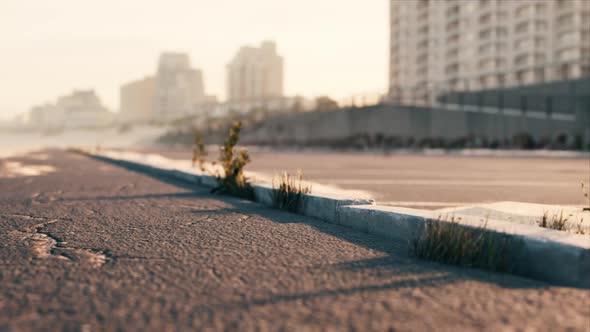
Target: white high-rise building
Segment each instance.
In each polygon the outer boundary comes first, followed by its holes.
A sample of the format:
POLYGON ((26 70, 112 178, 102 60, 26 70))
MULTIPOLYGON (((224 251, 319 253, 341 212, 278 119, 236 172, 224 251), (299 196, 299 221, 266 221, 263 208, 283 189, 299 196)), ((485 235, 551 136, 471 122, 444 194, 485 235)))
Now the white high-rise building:
POLYGON ((433 102, 440 93, 452 91, 470 91, 490 88, 515 86, 581 77, 590 74, 590 1, 583 0, 390 0, 390 53, 389 98, 393 101, 416 104, 433 102))
POLYGON ((188 55, 180 53, 163 53, 159 59, 158 68, 155 80, 154 102, 153 109, 155 118, 172 118, 194 113, 196 104, 205 99, 204 86, 201 70, 191 68, 190 61, 188 55))
POLYGON ((227 97, 229 102, 248 102, 269 100, 283 97, 283 58, 277 54, 276 45, 273 41, 264 41, 259 48, 247 46, 242 47, 227 66, 227 97))

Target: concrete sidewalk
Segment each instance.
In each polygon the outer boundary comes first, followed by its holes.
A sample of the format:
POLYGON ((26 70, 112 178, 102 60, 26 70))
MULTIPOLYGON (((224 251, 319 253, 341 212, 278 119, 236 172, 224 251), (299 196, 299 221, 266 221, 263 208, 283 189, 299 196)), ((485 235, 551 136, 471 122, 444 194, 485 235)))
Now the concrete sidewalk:
POLYGON ((35 154, 9 160, 25 166, 50 166, 54 171, 31 176, 21 174, 0 178, 0 237, 6 240, 0 241, 0 330, 191 330, 270 330, 289 329, 426 330, 527 328, 540 330, 587 329, 590 325, 590 290, 558 287, 522 278, 419 261, 408 257, 406 245, 317 220, 266 208, 254 203, 210 194, 202 188, 189 188, 129 171, 79 155, 58 151, 47 151, 44 159, 35 154))

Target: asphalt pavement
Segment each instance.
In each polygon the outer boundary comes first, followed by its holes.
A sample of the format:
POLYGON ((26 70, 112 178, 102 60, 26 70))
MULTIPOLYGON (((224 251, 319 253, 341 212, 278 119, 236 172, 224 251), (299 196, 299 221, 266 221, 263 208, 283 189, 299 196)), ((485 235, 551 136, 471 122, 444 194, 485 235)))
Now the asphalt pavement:
MULTIPOLYGON (((398 243, 313 219, 266 208, 251 202, 211 194, 205 189, 158 179, 72 153, 51 150, 0 160, 0 331, 105 331, 270 330, 413 330, 588 330, 590 326, 590 290, 562 287, 518 277, 421 261, 408 256, 407 243, 398 243)), ((337 168, 345 168, 345 157, 337 168)))

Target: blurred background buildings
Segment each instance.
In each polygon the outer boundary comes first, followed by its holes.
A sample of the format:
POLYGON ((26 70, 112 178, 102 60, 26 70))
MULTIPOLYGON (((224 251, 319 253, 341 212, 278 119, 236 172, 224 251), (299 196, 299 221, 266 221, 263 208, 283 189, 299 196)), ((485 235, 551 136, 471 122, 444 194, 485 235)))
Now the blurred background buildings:
POLYGON ((205 93, 203 73, 199 70, 192 68, 187 54, 179 53, 164 53, 160 56, 156 75, 122 85, 120 92, 120 122, 127 122, 171 121, 188 117, 203 116, 220 116, 231 113, 244 114, 255 110, 278 111, 289 110, 298 105, 304 109, 310 109, 310 103, 301 97, 285 97, 283 93, 283 59, 277 52, 276 42, 264 40, 259 47, 242 46, 227 66, 227 101, 219 102, 216 97, 205 93))
POLYGON ((522 86, 547 82, 574 79, 590 75, 590 1, 582 0, 493 0, 453 1, 421 0, 409 1, 391 0, 390 13, 390 64, 388 97, 390 101, 401 104, 433 105, 439 97, 448 92, 481 90, 522 86))
POLYGON ((120 112, 119 116, 122 122, 145 122, 149 120, 153 117, 155 92, 155 80, 153 76, 146 76, 145 78, 127 83, 121 86, 120 91, 120 101, 119 108, 120 112))
POLYGON ((93 90, 75 90, 71 94, 59 97, 54 105, 49 103, 42 105, 33 107, 29 116, 29 123, 37 128, 46 129, 81 128, 92 128, 104 126, 109 124, 113 121, 114 115, 105 108, 93 90))
POLYGON ((163 53, 159 59, 157 72, 155 81, 154 100, 154 117, 160 119, 173 119, 192 114, 201 110, 199 106, 206 103, 215 97, 205 95, 204 88, 203 76, 201 71, 191 67, 189 58, 187 54, 177 53, 163 53))
MULTIPOLYGON (((241 46, 226 64, 226 101, 206 93, 204 74, 192 65, 188 54, 167 52, 160 55, 154 73, 121 86, 119 113, 107 112, 94 93, 79 91, 55 104, 38 105, 25 117, 18 119, 34 127, 70 126, 100 126, 108 122, 133 124, 140 123, 190 125, 207 123, 211 118, 226 119, 247 115, 259 122, 271 116, 277 118, 257 126, 258 132, 252 134, 252 142, 264 143, 267 137, 286 143, 325 142, 360 137, 365 141, 381 142, 385 136, 402 145, 421 140, 433 142, 477 142, 489 142, 489 146, 510 146, 512 141, 551 142, 559 136, 560 146, 590 147, 590 0, 388 0, 390 7, 390 68, 382 71, 390 78, 387 92, 367 92, 336 99, 323 95, 310 99, 303 96, 285 96, 284 59, 274 41, 262 41, 258 46, 241 46), (276 116, 285 113, 292 113, 287 119, 276 116)), ((522 146, 545 146, 547 143, 527 144, 522 146)))
POLYGON ((205 115, 216 102, 216 96, 205 95, 204 80, 201 70, 191 67, 189 56, 183 53, 162 53, 159 58, 155 76, 148 76, 142 79, 124 84, 120 89, 120 121, 128 123, 133 122, 146 122, 152 120, 166 121, 193 115, 205 115))
POLYGON ((270 98, 279 98, 283 96, 283 58, 277 54, 276 43, 271 41, 263 41, 260 47, 242 46, 227 66, 227 89, 228 101, 233 102, 252 101, 270 98))

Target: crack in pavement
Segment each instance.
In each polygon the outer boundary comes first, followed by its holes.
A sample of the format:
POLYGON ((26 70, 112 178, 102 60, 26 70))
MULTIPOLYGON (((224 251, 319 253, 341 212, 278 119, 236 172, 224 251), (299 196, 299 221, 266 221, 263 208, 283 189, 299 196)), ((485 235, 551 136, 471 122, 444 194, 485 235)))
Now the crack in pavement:
POLYGON ((57 219, 53 219, 44 223, 33 226, 34 231, 30 237, 31 243, 32 241, 31 248, 34 256, 38 258, 46 258, 53 257, 64 260, 70 260, 69 257, 62 255, 56 253, 55 249, 63 243, 60 240, 53 236, 49 233, 43 231, 43 228, 50 224, 54 223, 58 221, 57 219))
POLYGON ((86 248, 76 248, 68 246, 66 242, 44 229, 49 225, 61 221, 73 221, 70 219, 41 217, 25 214, 0 214, 3 216, 8 216, 18 218, 22 218, 30 220, 38 220, 43 222, 31 226, 25 227, 21 230, 17 230, 20 234, 25 234, 23 240, 28 240, 33 257, 39 259, 54 258, 62 260, 80 262, 88 265, 93 268, 98 268, 105 264, 108 260, 114 260, 114 256, 99 250, 86 248))

